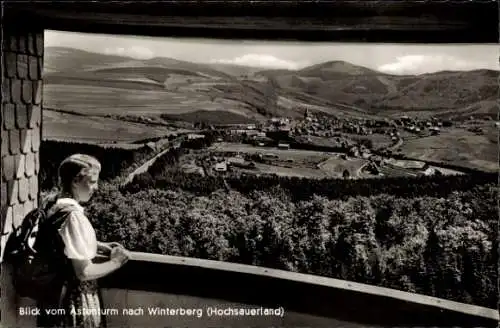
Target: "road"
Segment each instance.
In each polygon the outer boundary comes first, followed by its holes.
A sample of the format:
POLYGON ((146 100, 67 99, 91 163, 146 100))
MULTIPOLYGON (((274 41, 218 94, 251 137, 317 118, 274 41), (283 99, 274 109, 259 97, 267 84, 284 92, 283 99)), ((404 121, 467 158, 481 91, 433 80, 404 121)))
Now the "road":
POLYGON ((403 145, 403 139, 401 138, 399 138, 396 144, 387 148, 387 149, 392 151, 397 149, 403 145))
POLYGON ((173 148, 181 141, 183 137, 180 137, 175 139, 170 142, 170 146, 163 150, 155 154, 154 156, 137 168, 127 176, 125 180, 121 185, 123 187, 131 183, 136 175, 144 173, 148 171, 148 170, 155 161, 161 156, 169 151, 173 148))
POLYGON ((364 169, 369 163, 369 162, 366 163, 361 166, 361 167, 356 170, 356 176, 357 178, 361 178, 365 177, 363 173, 362 173, 364 169))

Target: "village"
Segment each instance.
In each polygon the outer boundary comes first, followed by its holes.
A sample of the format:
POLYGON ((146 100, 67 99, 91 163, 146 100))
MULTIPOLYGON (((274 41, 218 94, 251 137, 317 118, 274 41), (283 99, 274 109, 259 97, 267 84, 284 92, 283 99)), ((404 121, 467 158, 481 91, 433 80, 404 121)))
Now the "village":
MULTIPOLYGON (((452 122, 433 118, 421 120, 405 116, 395 119, 372 120, 359 118, 341 118, 320 113, 312 114, 306 110, 303 119, 293 119, 281 117, 273 118, 258 124, 248 124, 217 126, 209 126, 208 130, 219 132, 215 142, 206 149, 194 150, 182 160, 182 167, 185 172, 207 175, 224 175, 239 173, 260 175, 271 174, 309 178, 336 178, 351 179, 385 177, 430 175, 441 174, 448 175, 463 174, 463 172, 423 161, 401 158, 400 147, 405 140, 439 134, 442 130, 452 126, 452 122)), ((201 129, 198 133, 190 133, 185 136, 189 140, 206 137, 201 129)))

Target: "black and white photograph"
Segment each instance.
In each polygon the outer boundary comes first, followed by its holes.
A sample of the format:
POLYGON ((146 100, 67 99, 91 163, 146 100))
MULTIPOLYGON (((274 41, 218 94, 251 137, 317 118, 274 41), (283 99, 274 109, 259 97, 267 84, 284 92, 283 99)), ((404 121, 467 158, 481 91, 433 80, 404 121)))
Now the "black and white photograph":
POLYGON ((85 33, 44 30, 41 40, 27 38, 3 51, 2 104, 2 261, 13 264, 11 295, 19 294, 24 301, 1 308, 15 310, 20 323, 35 319, 39 327, 100 327, 237 325, 335 327, 368 327, 397 326, 383 318, 393 311, 403 325, 444 325, 440 313, 470 326, 498 323, 498 148, 500 121, 498 115, 498 44, 456 44, 268 41, 144 36, 85 33))

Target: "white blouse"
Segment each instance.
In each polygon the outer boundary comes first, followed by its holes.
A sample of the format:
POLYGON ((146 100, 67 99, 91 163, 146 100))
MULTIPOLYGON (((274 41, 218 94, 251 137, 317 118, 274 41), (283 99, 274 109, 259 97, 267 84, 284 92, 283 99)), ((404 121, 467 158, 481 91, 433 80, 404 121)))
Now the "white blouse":
POLYGON ((84 209, 80 206, 76 200, 69 198, 62 198, 57 200, 56 206, 59 205, 73 205, 77 209, 70 213, 60 228, 59 233, 65 245, 64 253, 69 259, 84 260, 92 260, 97 254, 97 240, 95 231, 90 222, 84 213, 84 209))

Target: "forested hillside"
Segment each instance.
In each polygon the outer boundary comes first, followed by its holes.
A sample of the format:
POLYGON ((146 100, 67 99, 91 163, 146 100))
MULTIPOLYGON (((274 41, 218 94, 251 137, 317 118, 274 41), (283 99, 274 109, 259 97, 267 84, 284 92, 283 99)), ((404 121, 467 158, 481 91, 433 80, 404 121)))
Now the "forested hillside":
POLYGON ((121 242, 130 249, 137 251, 229 261, 333 277, 430 295, 467 303, 495 308, 498 297, 496 286, 497 278, 498 219, 496 203, 497 191, 495 182, 466 190, 453 192, 445 197, 425 196, 410 198, 384 194, 333 199, 315 195, 306 200, 294 201, 278 186, 269 191, 252 191, 248 193, 220 190, 201 196, 177 189, 164 190, 151 188, 134 193, 122 193, 112 186, 104 186, 89 206, 88 211, 101 239, 121 242))
POLYGON ((107 181, 111 180, 129 171, 144 159, 151 155, 154 151, 150 148, 145 146, 138 149, 124 149, 108 147, 83 143, 55 141, 50 141, 46 140, 41 143, 40 158, 40 167, 39 178, 41 190, 49 190, 57 186, 58 167, 63 160, 69 156, 76 153, 81 153, 91 155, 97 158, 100 162, 102 166, 101 168, 100 179, 107 181))

